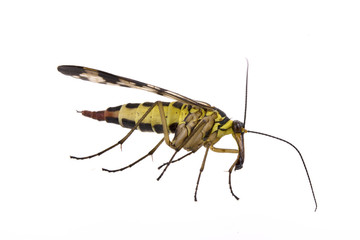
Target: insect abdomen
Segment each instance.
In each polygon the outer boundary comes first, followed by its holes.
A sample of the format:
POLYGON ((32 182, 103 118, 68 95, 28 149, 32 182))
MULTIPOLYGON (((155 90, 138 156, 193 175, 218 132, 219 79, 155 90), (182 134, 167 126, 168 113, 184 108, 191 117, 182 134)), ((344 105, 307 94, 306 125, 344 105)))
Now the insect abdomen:
MULTIPOLYGON (((139 120, 154 103, 148 102, 139 104, 137 103, 130 103, 122 106, 119 112, 119 123, 122 127, 129 128, 133 128, 139 120)), ((151 111, 139 125, 137 129, 143 132, 150 132, 163 133, 163 128, 159 110, 156 105, 151 111)), ((164 109, 165 116, 167 125, 170 132, 174 133, 178 124, 181 111, 183 104, 179 102, 162 102, 164 109)))
MULTIPOLYGON (((115 107, 111 107, 104 111, 93 112, 87 111, 82 111, 83 115, 91 118, 112 123, 119 124, 123 127, 128 128, 133 128, 139 120, 154 103, 148 102, 143 103, 130 103, 122 105, 115 107)), ((187 105, 180 102, 162 102, 164 110, 167 125, 170 132, 174 133, 178 125, 182 109, 187 107, 187 105)), ((143 132, 150 132, 163 133, 163 128, 159 110, 156 105, 151 111, 139 125, 137 129, 143 132)))

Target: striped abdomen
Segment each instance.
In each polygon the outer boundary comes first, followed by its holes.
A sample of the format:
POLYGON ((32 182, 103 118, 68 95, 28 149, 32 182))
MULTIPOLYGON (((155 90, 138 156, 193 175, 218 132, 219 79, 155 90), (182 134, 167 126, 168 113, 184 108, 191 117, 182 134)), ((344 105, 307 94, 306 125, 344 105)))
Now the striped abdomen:
MULTIPOLYGON (((130 103, 122 105, 115 107, 111 107, 104 111, 93 112, 89 111, 82 111, 81 113, 85 116, 95 119, 112 123, 119 124, 123 127, 128 128, 133 128, 138 121, 154 103, 148 102, 143 103, 130 103)), ((180 102, 162 102, 164 109, 165 116, 167 125, 171 133, 174 133, 180 121, 185 118, 191 107, 190 105, 184 104, 180 102)), ((160 115, 159 109, 155 106, 151 111, 139 125, 137 129, 143 132, 150 132, 163 133, 163 128, 160 115)))

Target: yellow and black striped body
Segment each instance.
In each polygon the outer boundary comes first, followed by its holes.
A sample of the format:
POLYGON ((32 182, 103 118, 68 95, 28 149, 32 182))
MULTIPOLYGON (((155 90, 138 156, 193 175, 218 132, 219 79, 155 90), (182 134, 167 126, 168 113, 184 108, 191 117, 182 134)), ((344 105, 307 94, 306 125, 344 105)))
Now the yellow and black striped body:
MULTIPOLYGON (((133 128, 139 120, 154 103, 148 102, 143 103, 130 103, 114 107, 109 108, 105 111, 112 112, 111 116, 104 118, 108 122, 119 124, 125 128, 133 128)), ((186 105, 179 102, 162 102, 164 109, 168 130, 172 133, 174 133, 179 122, 181 116, 187 109, 186 105)), ((151 111, 146 117, 139 125, 137 129, 143 132, 149 132, 164 133, 163 128, 160 116, 159 109, 156 107, 151 110, 151 111)))
MULTIPOLYGON (((185 137, 189 136, 194 127, 205 117, 209 118, 211 116, 214 121, 208 124, 206 132, 203 132, 201 138, 196 145, 185 147, 186 150, 196 151, 200 147, 207 141, 213 142, 228 134, 233 133, 232 128, 232 121, 220 110, 206 110, 176 101, 172 102, 162 102, 166 120, 167 127, 170 133, 175 133, 174 141, 177 137, 177 134, 184 133, 185 131, 185 137)), ((106 122, 118 124, 125 128, 134 128, 135 125, 154 103, 150 102, 146 102, 144 103, 129 103, 115 107, 111 107, 104 111, 95 112, 83 111, 83 115, 100 120, 105 120, 106 122)), ((163 127, 160 114, 158 107, 154 107, 137 128, 139 130, 143 132, 147 132, 164 133, 163 127)))

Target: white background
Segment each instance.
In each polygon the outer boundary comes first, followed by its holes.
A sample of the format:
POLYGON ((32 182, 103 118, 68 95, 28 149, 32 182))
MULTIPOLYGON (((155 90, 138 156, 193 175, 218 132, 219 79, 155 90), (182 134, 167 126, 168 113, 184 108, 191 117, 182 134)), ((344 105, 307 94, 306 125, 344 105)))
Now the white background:
MULTIPOLYGON (((360 17, 358 1, 102 1, 33 1, 2 2, 0 11, 1 33, 0 45, 1 91, 0 239, 359 239, 359 198, 360 167, 358 146, 359 126, 360 35, 359 30, 360 17), (160 135, 136 132, 124 145, 100 157, 85 161, 71 160, 69 154, 81 156, 94 153, 118 141, 128 131, 117 126, 84 118, 74 110, 99 110, 129 102, 168 100, 147 92, 89 83, 61 75, 55 68, 62 64, 84 65, 161 86, 195 99, 209 102, 226 112, 229 117, 242 120, 244 107, 245 57, 250 61, 247 128, 272 134, 290 141, 300 149, 306 161, 313 183, 319 206, 316 214, 310 190, 300 158, 291 146, 276 140, 252 134, 246 134, 246 158, 244 168, 233 174, 233 188, 240 198, 237 202, 230 194, 227 182, 227 171, 236 156, 210 152, 200 184, 197 203, 193 201, 195 185, 204 152, 204 148, 189 158, 171 166, 159 183, 157 166, 168 160, 172 153, 164 144, 151 158, 124 172, 113 174, 100 171, 102 167, 113 168, 124 166, 146 153, 161 139, 160 135)), ((236 147, 231 137, 225 137, 218 146, 236 147)))

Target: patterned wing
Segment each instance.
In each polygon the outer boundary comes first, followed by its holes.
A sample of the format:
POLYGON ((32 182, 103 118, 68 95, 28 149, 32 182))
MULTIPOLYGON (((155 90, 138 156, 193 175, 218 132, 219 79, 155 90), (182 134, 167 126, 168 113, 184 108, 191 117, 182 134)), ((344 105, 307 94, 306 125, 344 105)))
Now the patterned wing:
POLYGON ((77 66, 67 65, 63 65, 58 67, 58 71, 66 75, 67 75, 84 80, 103 84, 114 85, 139 89, 147 91, 179 101, 183 103, 199 107, 204 109, 211 110, 216 110, 216 108, 204 102, 196 101, 184 96, 179 94, 156 86, 138 81, 132 79, 114 75, 109 73, 89 68, 77 66))

